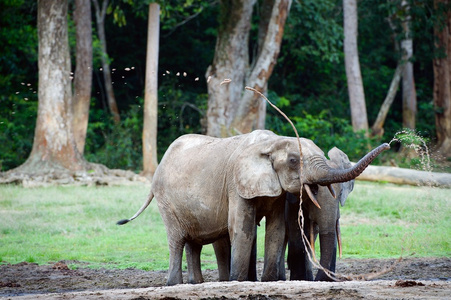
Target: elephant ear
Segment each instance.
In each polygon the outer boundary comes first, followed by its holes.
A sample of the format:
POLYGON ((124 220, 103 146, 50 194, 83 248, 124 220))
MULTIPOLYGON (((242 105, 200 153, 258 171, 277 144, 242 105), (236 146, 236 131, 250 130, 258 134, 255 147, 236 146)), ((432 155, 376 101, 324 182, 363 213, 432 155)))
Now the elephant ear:
MULTIPOLYGON (((347 169, 351 167, 352 167, 352 165, 347 155, 342 151, 336 147, 333 147, 328 153, 328 155, 332 163, 336 165, 336 167, 340 168, 341 169, 347 169)), ((351 180, 351 181, 340 183, 341 187, 339 195, 337 195, 338 200, 339 199, 341 206, 344 206, 346 200, 348 196, 352 191, 354 186, 354 180, 351 180)))
POLYGON ((235 184, 239 195, 243 198, 248 199, 265 196, 270 197, 275 197, 281 195, 282 191, 278 176, 274 169, 270 158, 271 152, 271 148, 265 148, 258 144, 254 144, 240 152, 234 161, 233 178, 235 184))

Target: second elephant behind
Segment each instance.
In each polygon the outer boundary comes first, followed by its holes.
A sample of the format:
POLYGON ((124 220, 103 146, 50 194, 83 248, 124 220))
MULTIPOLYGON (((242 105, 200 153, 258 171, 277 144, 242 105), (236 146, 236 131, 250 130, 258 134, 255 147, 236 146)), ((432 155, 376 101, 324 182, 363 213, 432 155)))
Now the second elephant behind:
MULTIPOLYGON (((335 272, 336 267, 337 243, 341 253, 341 243, 339 219, 340 217, 340 211, 339 207, 344 205, 349 193, 353 190, 354 184, 354 180, 342 183, 337 183, 332 185, 336 193, 336 199, 334 199, 326 187, 319 186, 313 191, 321 208, 320 209, 312 203, 306 195, 303 196, 302 208, 304 220, 304 232, 309 241, 313 246, 317 236, 319 233, 320 245, 320 262, 321 266, 330 271, 335 272)), ((299 195, 295 195, 288 193, 287 197, 285 215, 287 223, 287 230, 288 250, 287 261, 290 272, 290 280, 327 281, 333 280, 323 270, 319 269, 314 279, 312 264, 306 251, 302 237, 298 221, 299 203, 299 195)), ((334 168, 346 169, 351 167, 351 163, 345 153, 335 147, 328 152, 329 159, 327 163, 334 168)))

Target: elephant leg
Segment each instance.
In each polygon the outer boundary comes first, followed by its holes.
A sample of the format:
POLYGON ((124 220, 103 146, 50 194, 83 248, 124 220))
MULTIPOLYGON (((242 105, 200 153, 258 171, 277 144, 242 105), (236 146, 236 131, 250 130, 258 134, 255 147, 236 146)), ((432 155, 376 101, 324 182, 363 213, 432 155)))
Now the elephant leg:
MULTIPOLYGON (((248 276, 248 280, 251 281, 257 281, 257 265, 256 267, 257 261, 257 244, 256 246, 257 238, 257 234, 255 234, 251 252, 250 262, 249 263, 248 276)), ((257 230, 255 226, 255 231, 256 232, 257 232, 256 229, 257 230)))
POLYGON ((256 233, 256 209, 251 200, 239 199, 229 210, 229 234, 231 242, 231 259, 230 280, 233 281, 237 280, 242 281, 248 280, 250 262, 252 249, 256 233))
POLYGON ((219 281, 228 281, 230 276, 230 268, 231 252, 231 248, 230 239, 228 236, 218 240, 213 243, 213 246, 215 253, 217 261, 219 277, 219 281))
POLYGON ((192 242, 187 242, 185 245, 186 256, 188 268, 188 282, 192 284, 201 283, 204 281, 202 276, 200 254, 201 256, 202 245, 192 242))
POLYGON ((183 250, 185 242, 183 239, 175 240, 168 237, 169 243, 170 260, 169 263, 169 272, 167 284, 169 286, 183 283, 182 272, 182 262, 183 250))
MULTIPOLYGON (((302 280, 313 281, 313 270, 311 262, 309 260, 299 226, 298 219, 299 204, 298 199, 293 199, 296 201, 286 201, 285 214, 287 228, 288 250, 287 263, 290 270, 290 280, 302 280)), ((304 233, 308 236, 311 224, 307 211, 304 211, 304 233)), ((292 196, 290 197, 297 198, 291 194, 287 194, 287 197, 292 196)))
POLYGON ((270 214, 266 216, 265 250, 264 261, 264 267, 261 281, 275 281, 281 279, 285 279, 285 266, 281 267, 280 261, 283 259, 284 250, 285 228, 284 211, 285 201, 281 199, 275 203, 270 214))
MULTIPOLYGON (((320 234, 320 249, 321 253, 320 264, 325 268, 335 273, 336 263, 336 259, 337 241, 336 236, 334 232, 330 233, 320 234)), ((315 278, 315 281, 334 281, 334 279, 327 276, 323 270, 319 270, 315 278)))

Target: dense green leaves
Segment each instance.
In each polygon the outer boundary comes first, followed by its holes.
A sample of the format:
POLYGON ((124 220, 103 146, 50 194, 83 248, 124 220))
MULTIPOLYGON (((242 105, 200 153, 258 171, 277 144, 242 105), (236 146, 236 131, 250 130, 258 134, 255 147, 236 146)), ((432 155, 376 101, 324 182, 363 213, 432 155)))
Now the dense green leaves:
MULTIPOLYGON (((269 83, 268 98, 279 106, 293 121, 302 136, 312 139, 326 152, 335 145, 343 150, 353 159, 359 158, 371 145, 380 141, 368 141, 352 131, 343 58, 342 1, 334 0, 293 1, 286 26, 280 56, 269 83)), ((110 12, 105 21, 109 55, 115 92, 122 119, 120 126, 114 126, 106 105, 100 68, 99 51, 94 51, 94 70, 92 102, 85 154, 88 160, 103 163, 110 167, 141 170, 141 147, 142 113, 147 32, 147 17, 149 0, 110 0, 110 12)), ((213 58, 218 25, 219 1, 161 1, 161 20, 159 78, 158 154, 160 158, 170 143, 182 133, 203 133, 202 120, 207 108, 207 91, 205 73, 213 58)), ((0 171, 10 169, 24 162, 32 146, 37 109, 37 58, 36 1, 6 0, 0 3, 0 171)), ((378 0, 374 1, 359 1, 359 52, 369 120, 372 124, 386 94, 400 55, 395 49, 395 41, 399 40, 399 26, 404 14, 399 1, 378 0)), ((415 48, 413 58, 418 101, 417 130, 433 143, 435 136, 434 113, 432 103, 432 88, 433 84, 432 57, 441 53, 433 48, 433 25, 440 20, 440 14, 435 15, 431 0, 411 0, 412 30, 415 48)), ((385 124, 385 134, 382 141, 390 141, 396 132, 402 129, 401 93, 399 91, 385 124)), ((280 134, 294 136, 290 125, 269 106, 266 127, 280 134)), ((100 48, 93 34, 94 49, 100 48)), ((71 34, 71 45, 75 45, 75 36, 71 34)), ((260 0, 254 10, 260 10, 260 0)), ((69 19, 73 8, 71 4, 69 19)))

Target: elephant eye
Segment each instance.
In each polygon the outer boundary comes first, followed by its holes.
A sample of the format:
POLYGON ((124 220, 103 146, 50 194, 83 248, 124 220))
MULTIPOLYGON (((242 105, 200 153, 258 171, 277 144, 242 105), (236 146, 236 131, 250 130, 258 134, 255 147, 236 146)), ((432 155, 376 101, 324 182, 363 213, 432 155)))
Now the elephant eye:
POLYGON ((292 157, 290 158, 289 159, 289 163, 290 167, 296 168, 299 164, 299 159, 295 158, 296 157, 292 157))

